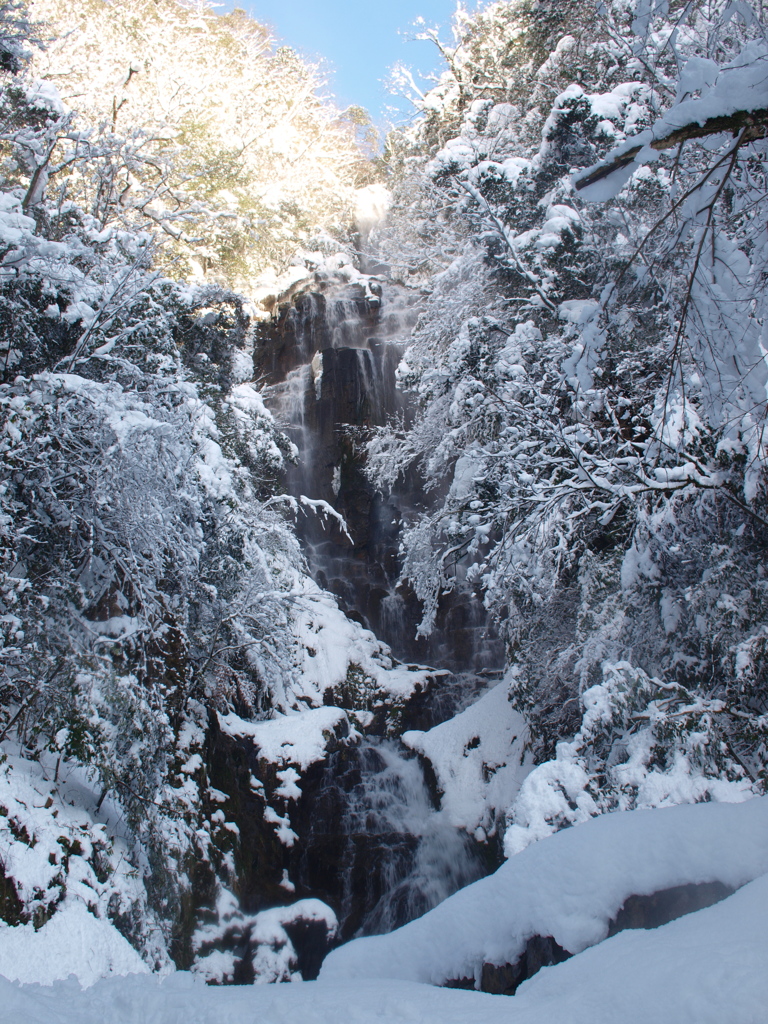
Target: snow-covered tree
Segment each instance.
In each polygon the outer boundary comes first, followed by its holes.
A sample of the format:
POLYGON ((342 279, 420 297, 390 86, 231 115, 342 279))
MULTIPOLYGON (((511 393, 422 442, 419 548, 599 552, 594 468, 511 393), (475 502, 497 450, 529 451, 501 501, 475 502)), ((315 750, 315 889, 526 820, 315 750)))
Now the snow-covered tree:
MULTIPOLYGON (((430 630, 441 590, 472 585, 503 624, 514 678, 511 698, 527 713, 538 758, 554 757, 557 741, 574 736, 586 745, 586 695, 597 687, 616 712, 600 718, 614 739, 593 745, 588 770, 611 791, 604 766, 624 763, 640 722, 668 720, 648 748, 659 766, 686 763, 691 777, 718 777, 760 786, 765 778, 764 573, 760 558, 768 525, 765 484, 764 232, 766 148, 760 103, 765 43, 759 9, 748 4, 670 5, 668 4, 557 5, 499 2, 472 18, 461 12, 441 84, 423 99, 423 117, 392 147, 404 186, 395 205, 392 244, 409 246, 398 273, 426 287, 428 299, 399 373, 421 400, 414 427, 382 431, 369 445, 373 479, 391 483, 404 467, 417 463, 438 497, 433 508, 404 532, 404 573, 425 605, 421 631, 430 630), (603 683, 622 664, 623 686, 603 683), (620 708, 630 690, 631 722, 620 708), (707 756, 690 758, 691 744, 707 756)), ((676 799, 703 798, 694 785, 676 799)), ((658 802, 677 798, 659 786, 658 802)))
MULTIPOLYGON (((217 285, 191 286, 168 279, 155 266, 155 237, 84 209, 49 182, 55 154, 73 123, 53 86, 35 84, 18 60, 0 82, 4 163, 0 192, 0 423, 0 737, 32 757, 43 756, 84 769, 102 794, 120 807, 137 843, 133 859, 169 935, 178 922, 188 873, 198 861, 214 870, 222 855, 206 812, 207 781, 200 753, 210 713, 234 711, 249 717, 292 705, 295 666, 303 656, 295 620, 318 595, 309 585, 291 522, 291 504, 279 492, 279 474, 293 447, 277 430, 254 385, 249 322, 241 298, 217 285)), ((122 925, 140 946, 157 932, 147 925, 146 892, 140 898, 119 880, 106 891, 103 913, 126 915, 122 925)), ((73 875, 46 898, 19 890, 20 914, 42 921, 54 911, 73 875)), ((118 870, 98 844, 88 841, 90 874, 118 870)), ((24 38, 24 22, 15 5, 6 5, 0 29, 24 38)), ((97 167, 104 153, 88 151, 97 167)))
POLYGON ((121 0, 115 4, 97 0, 74 5, 55 0, 33 0, 31 12, 46 27, 49 37, 35 56, 34 73, 57 86, 67 106, 77 111, 77 118, 60 135, 48 163, 49 190, 89 211, 103 226, 115 222, 154 231, 167 244, 162 266, 175 277, 193 274, 247 290, 266 268, 284 269, 299 247, 326 231, 342 236, 352 218, 356 188, 369 182, 372 169, 356 144, 355 112, 341 113, 322 94, 322 71, 286 47, 276 49, 267 30, 240 11, 218 16, 208 4, 169 0, 121 0))

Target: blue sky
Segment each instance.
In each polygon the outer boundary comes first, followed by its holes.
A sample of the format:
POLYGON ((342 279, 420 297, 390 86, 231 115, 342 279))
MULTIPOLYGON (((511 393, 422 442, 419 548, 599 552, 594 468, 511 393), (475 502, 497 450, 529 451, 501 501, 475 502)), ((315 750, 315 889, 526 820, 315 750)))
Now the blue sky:
MULTIPOLYGON (((387 93, 382 83, 392 65, 399 61, 416 70, 431 72, 440 65, 432 43, 414 40, 413 22, 421 15, 429 25, 438 24, 448 29, 455 6, 455 0, 383 0, 379 3, 368 0, 244 0, 234 3, 230 0, 217 8, 221 12, 240 6, 258 21, 270 25, 280 41, 309 56, 323 56, 335 70, 328 86, 341 106, 356 104, 367 108, 375 122, 382 126, 385 122, 384 106, 398 102, 387 93)), ((471 10, 477 5, 474 0, 466 4, 471 10)))

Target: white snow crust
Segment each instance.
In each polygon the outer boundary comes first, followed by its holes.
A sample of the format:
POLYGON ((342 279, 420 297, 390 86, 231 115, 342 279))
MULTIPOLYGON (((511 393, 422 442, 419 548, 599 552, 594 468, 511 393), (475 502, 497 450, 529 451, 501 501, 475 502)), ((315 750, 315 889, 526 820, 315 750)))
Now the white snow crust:
POLYGON ((124 949, 82 908, 64 910, 44 928, 12 945, 0 941, 0 954, 10 956, 18 976, 52 980, 45 963, 55 958, 59 972, 70 966, 75 977, 46 984, 20 984, 0 977, 0 1000, 4 1019, 34 1024, 226 1024, 234 1020, 247 1024, 337 1024, 340 1018, 353 1024, 463 1024, 476 1020, 488 1024, 710 1024, 764 1024, 768 992, 768 931, 768 797, 734 805, 710 804, 611 814, 557 834, 525 850, 492 877, 467 888, 421 919, 391 935, 355 941, 332 954, 318 982, 242 987, 207 987, 201 978, 181 972, 164 977, 137 974, 94 981, 99 973, 147 970, 140 961, 131 968, 124 949), (483 960, 509 956, 527 929, 529 934, 550 934, 577 954, 565 963, 543 969, 509 997, 437 988, 411 980, 414 974, 445 976, 445 952, 455 953, 453 977, 473 966, 470 947, 483 960), (603 941, 606 920, 630 893, 646 893, 677 884, 716 880, 743 887, 723 902, 653 930, 626 931, 603 941), (488 942, 477 948, 478 924, 487 932, 488 942))
POLYGON ((74 975, 85 989, 107 976, 149 973, 149 969, 135 950, 110 922, 95 918, 81 901, 74 901, 60 910, 37 932, 31 924, 11 927, 0 922, 0 975, 11 980, 48 985, 74 975))
POLYGON ((0 1002, 8 1019, 33 1024, 226 1024, 337 1024, 341 1020, 354 1024, 470 1024, 652 1024, 764 1024, 768 993, 768 933, 764 927, 768 908, 768 879, 764 875, 721 903, 655 930, 623 932, 559 965, 541 970, 511 997, 444 989, 403 981, 362 979, 355 981, 340 979, 270 986, 213 988, 183 972, 163 978, 134 977, 103 980, 84 993, 74 980, 46 987, 19 985, 0 979, 0 1002))
POLYGON ((263 758, 274 763, 297 765, 303 770, 326 756, 329 738, 335 735, 347 735, 351 733, 346 713, 342 709, 331 707, 323 707, 279 716, 271 720, 260 722, 245 721, 233 713, 218 716, 220 726, 225 734, 235 737, 250 737, 263 758))
POLYGON ((545 968, 522 985, 513 999, 515 1005, 509 1021, 534 1024, 566 1020, 571 1024, 614 1024, 618 1019, 627 1024, 657 1024, 691 1022, 697 1024, 758 1024, 765 1021, 768 992, 768 937, 764 924, 768 906, 768 876, 763 875, 720 903, 654 930, 627 930, 553 968, 545 968))
POLYGON ((320 975, 327 981, 364 977, 394 978, 438 985, 452 979, 477 977, 483 963, 515 963, 530 936, 551 936, 570 953, 578 953, 606 938, 609 923, 631 894, 644 895, 687 883, 721 882, 736 888, 768 872, 768 796, 736 804, 703 804, 605 815, 563 831, 525 849, 490 876, 462 889, 424 916, 387 935, 360 938, 330 953, 320 975))
POLYGON ((413 730, 403 734, 402 740, 405 745, 425 757, 433 767, 442 796, 441 805, 453 826, 472 832, 482 841, 513 800, 531 767, 530 760, 523 755, 523 747, 527 734, 527 727, 521 714, 514 709, 507 698, 507 686, 502 682, 481 696, 479 700, 451 719, 425 732, 413 730))

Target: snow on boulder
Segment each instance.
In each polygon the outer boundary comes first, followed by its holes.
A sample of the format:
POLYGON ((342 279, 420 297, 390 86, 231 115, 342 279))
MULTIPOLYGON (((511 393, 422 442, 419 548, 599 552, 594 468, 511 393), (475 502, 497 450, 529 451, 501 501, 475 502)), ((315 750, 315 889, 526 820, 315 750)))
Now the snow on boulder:
POLYGON ((219 907, 220 920, 201 926, 193 936, 193 945, 198 955, 192 970, 211 984, 268 984, 316 978, 322 960, 338 930, 338 920, 333 910, 320 900, 312 898, 300 900, 290 906, 276 907, 251 915, 243 914, 230 894, 226 894, 219 907))
POLYGON ((546 968, 521 986, 511 1003, 508 1024, 551 1024, 560 1020, 575 1024, 723 1024, 760 1024, 766 1020, 768 1001, 768 932, 764 924, 768 915, 768 876, 763 875, 720 903, 650 931, 626 931, 553 968, 546 968))
MULTIPOLYGON (((310 706, 331 705, 359 713, 356 718, 367 730, 372 726, 376 732, 398 732, 399 718, 408 703, 433 688, 446 673, 420 666, 399 664, 393 656, 390 649, 371 632, 345 615, 332 595, 322 590, 308 577, 297 582, 297 595, 292 607, 291 630, 297 641, 297 659, 290 676, 290 683, 274 695, 274 706, 285 712, 310 706)), ((319 514, 329 515, 327 503, 304 500, 302 504, 316 505, 319 514)))
MULTIPOLYGON (((200 978, 180 971, 164 978, 149 976, 105 979, 83 993, 73 980, 56 983, 52 988, 15 985, 0 978, 0 1002, 7 1020, 46 1024, 132 1024, 149 1021, 165 1024, 222 1024, 264 1022, 271 1024, 337 1024, 342 1019, 362 1024, 458 1024, 477 1021, 489 1024, 764 1024, 768 1002, 768 929, 768 878, 762 877, 717 905, 651 931, 623 932, 555 967, 545 969, 521 987, 513 999, 476 992, 433 988, 407 981, 334 979, 327 981, 278 985, 211 987, 200 978)), ((459 917, 453 927, 461 929, 459 917)))
POLYGON ((631 895, 648 895, 682 885, 718 882, 735 889, 768 871, 768 796, 736 804, 703 804, 609 814, 560 832, 525 849, 490 876, 464 888, 422 917, 387 935, 360 938, 332 952, 323 966, 321 979, 386 977, 441 985, 452 979, 479 978, 484 964, 514 964, 524 952, 530 938, 549 935, 565 950, 574 955, 606 938, 610 924, 631 895))
POLYGON ((527 732, 525 720, 510 704, 506 685, 499 683, 462 712, 445 722, 425 732, 413 730, 403 734, 401 742, 431 762, 442 797, 441 805, 453 826, 474 834, 480 842, 494 832, 498 821, 514 798, 531 767, 530 760, 525 758, 523 747, 527 732))
POLYGON ((354 740, 356 733, 351 728, 345 710, 333 707, 320 707, 290 714, 279 715, 267 721, 255 722, 245 720, 233 713, 218 716, 219 724, 223 733, 234 738, 241 737, 250 738, 258 749, 260 757, 279 765, 296 765, 303 771, 312 764, 327 757, 329 743, 354 740))

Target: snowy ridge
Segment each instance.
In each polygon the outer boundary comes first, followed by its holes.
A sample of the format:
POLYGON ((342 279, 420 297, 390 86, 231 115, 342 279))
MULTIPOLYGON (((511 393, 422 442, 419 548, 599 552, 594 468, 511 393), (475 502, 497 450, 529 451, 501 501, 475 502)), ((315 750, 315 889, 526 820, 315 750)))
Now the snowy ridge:
POLYGON ((682 884, 718 881, 736 888, 768 872, 768 798, 760 797, 741 804, 708 804, 606 815, 564 831, 530 847, 503 865, 496 873, 465 888, 421 918, 388 935, 358 939, 330 953, 320 975, 326 981, 354 978, 391 978, 440 985, 452 979, 477 977, 483 963, 515 963, 531 936, 551 936, 570 953, 577 953, 606 938, 609 924, 630 895, 646 895, 682 884))
POLYGON ((164 979, 137 977, 102 981, 83 993, 73 980, 49 987, 21 986, 0 979, 0 999, 9 1018, 35 1024, 161 1024, 230 1024, 234 1020, 248 1024, 337 1024, 339 1017, 360 1024, 376 1020, 394 1024, 467 1024, 468 1020, 491 1024, 617 1024, 753 1024, 763 1024, 768 996, 768 938, 764 924, 768 908, 768 880, 763 876, 721 903, 652 931, 624 932, 556 967, 546 968, 523 985, 513 998, 430 987, 407 981, 337 980, 250 988, 210 988, 188 974, 178 973, 164 979))

